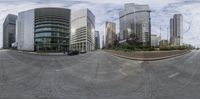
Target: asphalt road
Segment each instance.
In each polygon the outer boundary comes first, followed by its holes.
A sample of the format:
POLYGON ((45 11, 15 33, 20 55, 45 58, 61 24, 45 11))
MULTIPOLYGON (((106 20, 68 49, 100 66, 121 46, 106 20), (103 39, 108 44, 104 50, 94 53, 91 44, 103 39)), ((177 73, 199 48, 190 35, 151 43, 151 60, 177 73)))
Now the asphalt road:
POLYGON ((117 57, 110 54, 102 51, 98 51, 79 55, 75 56, 41 56, 25 54, 20 53, 13 51, 0 50, 0 99, 200 99, 200 51, 193 51, 185 55, 169 59, 162 60, 149 62, 137 61, 129 60, 117 57))

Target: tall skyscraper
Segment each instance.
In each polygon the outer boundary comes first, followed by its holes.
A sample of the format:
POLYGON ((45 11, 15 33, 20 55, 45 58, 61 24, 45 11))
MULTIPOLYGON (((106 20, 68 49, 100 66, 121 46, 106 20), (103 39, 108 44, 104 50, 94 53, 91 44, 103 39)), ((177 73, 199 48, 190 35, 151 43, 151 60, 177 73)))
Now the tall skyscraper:
POLYGON ((75 12, 72 12, 71 19, 71 32, 70 49, 73 50, 77 50, 82 52, 86 52, 91 51, 95 49, 95 17, 93 13, 88 9, 82 9, 75 12))
POLYGON ((173 46, 179 46, 183 44, 183 18, 182 14, 176 14, 173 16, 174 17, 170 19, 170 44, 173 46))
POLYGON ((106 22, 105 25, 105 35, 104 33, 105 37, 105 47, 108 48, 112 48, 116 45, 114 45, 117 39, 116 34, 116 24, 113 22, 106 22))
POLYGON ((170 20, 170 45, 175 44, 173 43, 174 41, 174 19, 172 17, 170 20))
POLYGON ((105 46, 104 39, 104 34, 102 37, 102 48, 106 47, 105 46))
POLYGON ((95 43, 95 49, 100 49, 100 36, 99 31, 95 31, 95 41, 96 45, 95 43))
POLYGON ((127 40, 137 39, 136 40, 136 42, 139 44, 146 45, 150 45, 151 39, 151 26, 150 11, 151 13, 149 6, 147 5, 139 5, 132 3, 127 3, 129 4, 125 4, 125 9, 119 13, 120 21, 120 41, 127 40))
POLYGON ((48 51, 59 52, 70 49, 69 48, 70 30, 70 14, 71 10, 70 9, 60 8, 38 8, 30 10, 22 12, 21 11, 18 15, 17 24, 17 47, 19 50, 36 51, 48 51))
POLYGON ((8 14, 3 24, 3 48, 11 48, 12 47, 12 43, 16 42, 15 41, 16 31, 16 22, 17 16, 16 15, 8 14))

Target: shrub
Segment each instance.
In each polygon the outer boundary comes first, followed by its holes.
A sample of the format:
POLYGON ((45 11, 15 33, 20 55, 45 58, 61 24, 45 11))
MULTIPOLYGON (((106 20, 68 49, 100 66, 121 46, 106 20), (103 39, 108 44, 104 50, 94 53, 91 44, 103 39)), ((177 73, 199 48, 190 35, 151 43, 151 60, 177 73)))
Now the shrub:
POLYGON ((139 45, 141 46, 136 46, 128 44, 125 44, 121 45, 117 46, 119 47, 115 47, 115 50, 122 50, 127 52, 128 51, 154 51, 154 48, 150 46, 143 46, 139 45))
POLYGON ((190 50, 194 48, 191 46, 187 46, 183 45, 181 46, 168 46, 160 47, 160 50, 190 50))

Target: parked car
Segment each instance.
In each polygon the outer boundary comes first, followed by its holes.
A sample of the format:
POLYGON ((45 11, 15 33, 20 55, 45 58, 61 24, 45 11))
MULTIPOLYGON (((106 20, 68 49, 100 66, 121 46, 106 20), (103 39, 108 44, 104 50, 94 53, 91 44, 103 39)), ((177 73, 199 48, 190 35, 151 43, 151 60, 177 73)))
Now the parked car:
POLYGON ((75 51, 77 50, 73 51, 68 51, 68 55, 72 56, 73 55, 78 55, 79 53, 79 51, 75 51))
POLYGON ((87 52, 85 50, 81 50, 80 53, 81 54, 83 54, 87 52))

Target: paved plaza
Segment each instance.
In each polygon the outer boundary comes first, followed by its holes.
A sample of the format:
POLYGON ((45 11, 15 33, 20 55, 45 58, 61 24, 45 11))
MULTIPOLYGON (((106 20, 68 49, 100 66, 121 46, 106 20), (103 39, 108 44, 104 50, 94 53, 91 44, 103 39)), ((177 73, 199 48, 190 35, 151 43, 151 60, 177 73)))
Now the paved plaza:
POLYGON ((193 51, 187 54, 173 58, 156 61, 137 61, 120 58, 113 55, 109 53, 101 51, 97 51, 79 55, 73 56, 42 56, 27 54, 20 53, 16 51, 10 50, 0 50, 0 99, 200 99, 200 51, 193 51))

